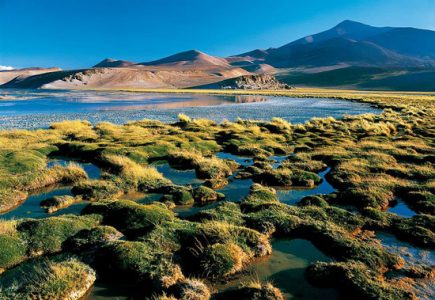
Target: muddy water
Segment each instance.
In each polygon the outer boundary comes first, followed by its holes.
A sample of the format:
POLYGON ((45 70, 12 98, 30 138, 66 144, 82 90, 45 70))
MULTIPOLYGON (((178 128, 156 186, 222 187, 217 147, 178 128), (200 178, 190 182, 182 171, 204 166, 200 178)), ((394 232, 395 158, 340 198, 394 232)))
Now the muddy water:
MULTIPOLYGON (((312 263, 318 261, 331 261, 331 259, 318 250, 312 243, 306 240, 298 239, 291 240, 285 239, 279 239, 272 241, 273 252, 269 257, 258 259, 248 266, 246 270, 228 282, 224 283, 216 283, 212 285, 215 290, 220 291, 236 288, 242 283, 254 281, 271 282, 283 292, 285 299, 329 300, 340 299, 337 291, 330 289, 320 289, 309 284, 305 278, 305 269, 312 263)), ((140 288, 136 286, 114 282, 97 281, 86 300, 127 299, 132 299, 141 294, 140 288)))
POLYGON ((219 290, 225 290, 235 288, 244 283, 248 283, 253 281, 270 282, 283 292, 285 299, 338 299, 338 293, 332 289, 322 289, 312 286, 305 278, 305 269, 312 263, 318 261, 330 262, 331 259, 318 250, 311 242, 301 239, 287 240, 289 239, 277 239, 272 242, 273 253, 268 257, 259 259, 250 265, 244 274, 237 277, 229 282, 222 284, 218 284, 214 287, 219 290))

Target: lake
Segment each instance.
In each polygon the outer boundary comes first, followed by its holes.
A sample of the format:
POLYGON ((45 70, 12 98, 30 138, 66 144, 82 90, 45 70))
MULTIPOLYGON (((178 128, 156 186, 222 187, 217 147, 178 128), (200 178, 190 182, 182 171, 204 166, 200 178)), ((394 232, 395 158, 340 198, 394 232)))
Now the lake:
POLYGON ((10 89, 0 89, 0 129, 21 129, 44 128, 48 127, 50 123, 70 119, 85 119, 95 123, 106 121, 118 124, 123 124, 131 120, 151 119, 172 122, 176 120, 179 113, 183 113, 194 118, 206 118, 221 122, 226 119, 234 122, 237 118, 263 120, 269 120, 273 117, 279 117, 294 123, 302 123, 314 117, 330 117, 339 118, 346 114, 351 115, 367 113, 378 113, 382 110, 373 107, 368 104, 334 99, 314 98, 297 98, 266 96, 215 95, 142 93, 89 91, 14 90, 10 89))

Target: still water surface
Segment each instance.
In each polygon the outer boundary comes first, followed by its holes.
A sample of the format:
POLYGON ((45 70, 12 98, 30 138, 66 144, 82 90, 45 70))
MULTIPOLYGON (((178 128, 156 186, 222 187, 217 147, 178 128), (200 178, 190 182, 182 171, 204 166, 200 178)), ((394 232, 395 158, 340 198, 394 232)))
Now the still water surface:
POLYGON ((178 113, 183 113, 194 118, 207 118, 221 123, 225 119, 233 121, 239 117, 245 119, 269 120, 273 117, 279 117, 294 123, 302 123, 314 117, 325 117, 330 116, 339 118, 347 114, 351 115, 367 113, 378 113, 382 111, 367 104, 335 99, 323 99, 236 95, 231 96, 221 95, 167 94, 85 91, 12 90, 8 89, 0 89, 0 129, 25 128, 47 128, 50 123, 70 119, 85 119, 95 123, 106 121, 118 124, 123 124, 131 120, 152 119, 167 122, 176 122, 178 113))

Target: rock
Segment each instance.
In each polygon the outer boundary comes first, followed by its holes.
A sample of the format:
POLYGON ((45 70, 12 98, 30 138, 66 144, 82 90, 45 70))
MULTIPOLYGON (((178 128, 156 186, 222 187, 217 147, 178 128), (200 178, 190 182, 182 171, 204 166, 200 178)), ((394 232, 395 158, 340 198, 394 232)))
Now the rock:
POLYGON ((260 74, 256 75, 246 75, 235 78, 236 79, 227 80, 221 83, 221 89, 232 89, 255 90, 276 90, 291 89, 290 86, 277 80, 273 75, 265 74, 260 74))

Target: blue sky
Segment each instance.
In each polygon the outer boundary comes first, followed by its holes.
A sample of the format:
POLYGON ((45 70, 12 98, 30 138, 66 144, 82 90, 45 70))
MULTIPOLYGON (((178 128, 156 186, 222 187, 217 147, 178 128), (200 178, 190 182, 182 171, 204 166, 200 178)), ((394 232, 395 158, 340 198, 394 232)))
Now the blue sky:
POLYGON ((258 48, 276 47, 285 44, 303 36, 325 30, 346 19, 353 20, 376 26, 409 26, 435 30, 435 0, 293 0, 159 0, 4 0, 0 0, 0 64, 18 68, 33 66, 58 66, 66 69, 89 67, 106 57, 129 60, 140 62, 151 60, 189 49, 198 49, 213 55, 223 56, 240 53, 258 48))

